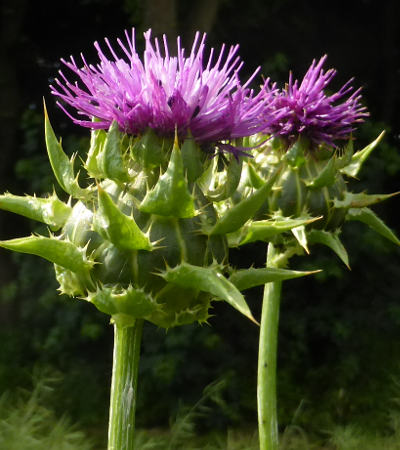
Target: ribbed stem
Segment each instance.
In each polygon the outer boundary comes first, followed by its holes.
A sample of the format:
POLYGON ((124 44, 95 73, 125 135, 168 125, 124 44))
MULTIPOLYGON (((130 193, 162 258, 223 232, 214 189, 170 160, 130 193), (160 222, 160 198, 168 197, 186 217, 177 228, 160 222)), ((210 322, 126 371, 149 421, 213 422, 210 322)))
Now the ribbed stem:
POLYGON ((110 404, 108 439, 108 450, 134 450, 135 412, 137 393, 137 383, 143 320, 137 320, 133 326, 126 326, 116 323, 114 325, 114 341, 113 364, 110 404))
MULTIPOLYGON (((277 398, 276 395, 276 379, 277 357, 279 311, 281 290, 282 282, 273 282, 265 284, 263 300, 259 342, 258 372, 257 391, 258 415, 260 450, 278 450, 278 445, 277 398)), ((267 267, 278 267, 274 262, 275 250, 271 242, 268 247, 267 260, 267 267)))

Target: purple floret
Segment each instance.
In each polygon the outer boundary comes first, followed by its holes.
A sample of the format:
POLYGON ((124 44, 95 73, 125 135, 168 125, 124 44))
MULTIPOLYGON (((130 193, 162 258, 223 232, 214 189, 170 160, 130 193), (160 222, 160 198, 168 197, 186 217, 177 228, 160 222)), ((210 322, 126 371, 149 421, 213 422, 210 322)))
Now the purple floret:
POLYGON ((337 72, 333 69, 329 69, 325 73, 322 67, 326 59, 326 54, 317 64, 314 59, 300 85, 298 80, 293 81, 291 73, 289 77, 289 82, 283 90, 279 93, 274 106, 281 117, 271 128, 272 133, 286 138, 291 143, 300 136, 305 136, 315 145, 323 144, 334 147, 337 140, 348 139, 355 129, 354 125, 363 121, 365 117, 369 115, 365 107, 360 104, 360 89, 353 92, 352 79, 345 83, 339 91, 331 95, 327 95, 324 90, 337 72), (351 94, 346 100, 342 99, 351 92, 351 94))
POLYGON ((214 48, 210 50, 208 60, 203 64, 206 35, 197 33, 188 57, 177 38, 177 56, 170 56, 165 35, 162 51, 157 38, 152 45, 150 29, 144 34, 146 47, 142 61, 135 50, 134 29, 131 36, 126 32, 126 42, 117 41, 124 57, 119 57, 107 39, 105 41, 112 57, 106 57, 99 45, 95 43, 100 62, 95 66, 88 64, 83 56, 80 67, 71 56, 69 61, 61 60, 77 77, 78 82, 70 82, 61 70, 60 77, 51 87, 51 92, 62 101, 57 103, 75 123, 85 127, 100 129, 108 129, 113 120, 117 121, 121 131, 133 135, 140 135, 150 127, 162 136, 172 136, 176 129, 180 137, 186 137, 189 130, 197 141, 220 141, 248 136, 267 129, 274 117, 270 112, 275 91, 266 86, 256 94, 248 87, 258 71, 257 69, 247 82, 241 86, 238 75, 243 63, 237 55, 238 45, 230 47, 226 54, 224 44, 215 59, 214 48), (76 116, 70 113, 68 106, 77 111, 76 116))

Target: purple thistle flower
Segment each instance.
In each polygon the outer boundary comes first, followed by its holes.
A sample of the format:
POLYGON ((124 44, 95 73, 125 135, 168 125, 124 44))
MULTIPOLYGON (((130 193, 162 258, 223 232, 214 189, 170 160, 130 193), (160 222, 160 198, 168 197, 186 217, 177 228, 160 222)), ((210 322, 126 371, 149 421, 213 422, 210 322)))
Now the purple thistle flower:
POLYGON ((163 53, 157 39, 151 42, 151 29, 144 34, 146 45, 142 62, 136 51, 134 29, 131 36, 125 31, 126 43, 116 40, 126 58, 119 58, 109 41, 104 39, 113 58, 108 59, 96 41, 95 45, 100 61, 96 66, 89 65, 81 54, 83 67, 79 67, 73 58, 61 61, 77 76, 79 82, 71 83, 61 70, 60 76, 51 87, 51 92, 63 101, 57 103, 75 123, 87 127, 99 129, 108 129, 113 120, 117 121, 121 131, 135 135, 145 132, 149 127, 162 136, 172 136, 177 128, 178 136, 185 137, 189 130, 197 141, 220 141, 248 136, 265 130, 273 116, 269 117, 267 110, 276 92, 267 86, 256 94, 248 86, 258 72, 258 68, 245 84, 241 85, 237 75, 243 64, 237 55, 238 45, 230 47, 226 55, 224 44, 215 60, 212 47, 205 67, 203 61, 206 34, 196 34, 190 54, 186 56, 178 37, 177 42, 178 51, 175 57, 169 55, 166 37, 163 38, 163 53), (78 116, 72 116, 64 104, 76 109, 78 116), (260 119, 261 115, 268 118, 264 123, 260 119))
POLYGON ((289 82, 279 94, 273 107, 279 111, 280 118, 271 128, 271 133, 287 138, 290 143, 300 136, 305 136, 315 145, 324 144, 335 147, 335 140, 347 139, 355 129, 353 124, 361 122, 369 115, 365 108, 360 103, 361 96, 360 94, 361 88, 353 92, 347 99, 339 103, 345 96, 353 91, 352 79, 345 83, 339 91, 331 95, 327 95, 324 90, 337 72, 333 69, 324 72, 322 67, 327 57, 325 54, 318 63, 314 60, 299 86, 298 79, 294 81, 290 72, 289 82))

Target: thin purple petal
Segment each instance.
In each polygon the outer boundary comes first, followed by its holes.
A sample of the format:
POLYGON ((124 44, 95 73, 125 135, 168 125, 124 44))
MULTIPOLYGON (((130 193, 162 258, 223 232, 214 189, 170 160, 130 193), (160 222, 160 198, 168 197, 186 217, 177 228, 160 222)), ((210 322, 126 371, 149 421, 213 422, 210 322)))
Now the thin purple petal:
POLYGON ((263 131, 280 115, 270 108, 275 98, 276 88, 266 89, 256 95, 248 86, 258 72, 258 68, 244 85, 240 83, 238 75, 243 63, 237 54, 238 46, 232 46, 227 51, 223 44, 217 56, 211 48, 207 61, 203 61, 206 35, 197 33, 188 57, 177 38, 178 56, 170 56, 165 35, 161 46, 157 38, 152 42, 150 29, 145 34, 145 50, 142 60, 135 50, 135 35, 125 32, 125 42, 117 41, 123 57, 119 57, 109 41, 105 39, 111 58, 106 56, 98 43, 94 43, 99 59, 97 66, 89 65, 83 57, 81 68, 71 56, 69 61, 62 60, 63 64, 71 71, 77 81, 71 83, 61 70, 60 76, 51 87, 51 93, 58 97, 62 108, 75 123, 87 127, 108 128, 115 119, 122 131, 134 135, 140 134, 150 128, 163 136, 173 136, 176 130, 181 137, 185 137, 189 130, 197 141, 220 141, 243 137, 263 131), (94 116, 99 122, 92 122, 94 116), (71 113, 70 109, 75 110, 75 114, 71 113))
POLYGON ((369 115, 365 107, 361 105, 360 88, 353 93, 352 79, 343 85, 339 91, 331 95, 327 95, 324 90, 337 73, 333 68, 325 72, 322 67, 326 59, 326 55, 317 62, 314 60, 300 84, 298 80, 294 80, 290 73, 288 85, 278 94, 273 106, 279 118, 270 128, 270 133, 285 137, 290 141, 294 141, 301 135, 308 137, 316 145, 325 144, 329 146, 335 146, 335 140, 348 139, 355 128, 355 124, 361 122, 369 115), (352 93, 346 100, 343 98, 352 93))

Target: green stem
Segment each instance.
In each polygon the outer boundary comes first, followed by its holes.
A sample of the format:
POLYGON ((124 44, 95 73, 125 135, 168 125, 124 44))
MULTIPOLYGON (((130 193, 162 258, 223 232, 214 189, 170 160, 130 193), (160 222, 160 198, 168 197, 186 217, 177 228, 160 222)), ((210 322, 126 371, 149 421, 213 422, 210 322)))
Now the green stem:
MULTIPOLYGON (((263 300, 259 342, 258 374, 257 389, 258 417, 260 450, 278 450, 278 445, 277 398, 276 397, 276 378, 277 356, 279 311, 282 282, 272 282, 265 284, 263 300)), ((279 265, 274 261, 275 251, 274 246, 270 243, 268 247, 267 260, 267 267, 276 267, 279 265)))
POLYGON ((127 326, 123 324, 114 323, 114 341, 113 364, 110 405, 108 437, 108 450, 134 450, 135 412, 137 393, 137 383, 143 320, 136 320, 133 326, 127 326))

